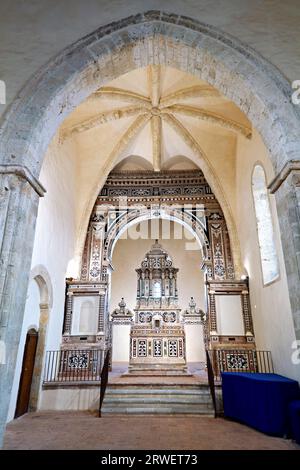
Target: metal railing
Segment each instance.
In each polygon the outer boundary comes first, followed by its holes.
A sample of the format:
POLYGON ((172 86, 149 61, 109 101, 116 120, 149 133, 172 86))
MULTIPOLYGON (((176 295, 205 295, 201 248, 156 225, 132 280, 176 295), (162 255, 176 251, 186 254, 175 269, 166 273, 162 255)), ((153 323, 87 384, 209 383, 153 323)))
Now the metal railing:
POLYGON ((95 382, 100 381, 103 366, 105 358, 105 350, 99 350, 83 349, 81 350, 70 349, 68 350, 57 350, 47 351, 46 355, 43 382, 45 384, 65 383, 88 382, 95 382))
POLYGON ((220 385, 222 381, 222 372, 274 373, 274 370, 271 353, 270 351, 254 350, 242 350, 238 349, 226 350, 206 350, 207 370, 208 381, 213 402, 215 417, 216 417, 222 414, 222 405, 218 403, 216 391, 216 384, 220 385))
POLYGON ((263 350, 251 350, 233 349, 229 350, 225 349, 214 349, 216 350, 207 351, 209 355, 215 379, 221 381, 221 372, 233 372, 268 373, 273 373, 274 369, 272 359, 271 352, 263 350))
POLYGON ((216 419, 217 415, 217 405, 216 401, 215 382, 214 373, 212 364, 209 352, 210 353, 211 351, 206 350, 206 351, 207 371, 208 381, 212 398, 214 410, 214 416, 216 419))
POLYGON ((99 404, 99 417, 101 417, 101 410, 104 397, 108 381, 108 378, 110 366, 111 350, 107 350, 106 353, 101 373, 100 395, 99 404))

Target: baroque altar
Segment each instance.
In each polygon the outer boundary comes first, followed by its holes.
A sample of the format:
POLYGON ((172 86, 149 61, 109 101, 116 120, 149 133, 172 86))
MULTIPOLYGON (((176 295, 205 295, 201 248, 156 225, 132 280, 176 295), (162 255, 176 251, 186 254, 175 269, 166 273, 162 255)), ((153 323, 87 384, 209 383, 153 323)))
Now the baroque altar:
POLYGON ((136 269, 137 275, 137 301, 135 310, 135 320, 130 332, 130 351, 129 372, 157 369, 161 371, 166 370, 171 367, 178 372, 186 373, 185 334, 184 327, 180 314, 181 310, 178 304, 177 275, 178 269, 173 266, 173 262, 168 254, 156 240, 154 244, 143 260, 140 268, 136 269))

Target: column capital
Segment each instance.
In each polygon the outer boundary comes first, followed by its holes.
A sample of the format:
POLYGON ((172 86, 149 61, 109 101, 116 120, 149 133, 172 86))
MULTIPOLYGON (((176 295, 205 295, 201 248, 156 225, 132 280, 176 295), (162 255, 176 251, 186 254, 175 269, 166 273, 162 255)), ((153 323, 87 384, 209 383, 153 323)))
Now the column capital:
POLYGON ((27 181, 32 187, 37 194, 41 197, 43 197, 46 191, 46 190, 43 186, 27 167, 23 165, 11 165, 1 164, 0 167, 0 174, 10 174, 15 175, 27 181))
POLYGON ((300 174, 300 160, 292 160, 288 162, 287 162, 271 182, 268 186, 268 190, 269 189, 271 194, 274 194, 288 177, 290 174, 295 172, 296 174, 300 174))

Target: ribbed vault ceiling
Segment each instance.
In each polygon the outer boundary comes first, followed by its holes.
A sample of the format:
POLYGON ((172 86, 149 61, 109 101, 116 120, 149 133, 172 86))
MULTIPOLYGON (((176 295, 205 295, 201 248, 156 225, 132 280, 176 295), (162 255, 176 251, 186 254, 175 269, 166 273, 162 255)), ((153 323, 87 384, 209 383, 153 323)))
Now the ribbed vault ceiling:
POLYGON ((138 155, 152 163, 153 169, 159 171, 167 166, 169 158, 178 159, 178 155, 203 154, 202 146, 207 137, 211 140, 215 138, 230 139, 234 135, 240 135, 246 138, 251 138, 251 124, 239 109, 208 84, 177 70, 160 66, 150 66, 144 69, 135 70, 113 81, 107 86, 101 88, 75 110, 64 123, 61 133, 63 139, 75 137, 78 142, 82 141, 86 147, 87 140, 97 141, 98 136, 102 135, 102 149, 108 144, 108 139, 113 141, 109 160, 118 163, 123 159, 131 155, 138 155))

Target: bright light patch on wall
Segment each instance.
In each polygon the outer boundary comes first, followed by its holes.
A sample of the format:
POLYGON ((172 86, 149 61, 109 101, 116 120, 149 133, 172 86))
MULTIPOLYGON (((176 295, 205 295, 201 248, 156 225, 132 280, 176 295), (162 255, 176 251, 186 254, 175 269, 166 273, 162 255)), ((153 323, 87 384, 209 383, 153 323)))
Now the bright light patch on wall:
POLYGON ((276 279, 279 275, 278 261, 275 243, 274 233, 269 199, 266 182, 265 172, 261 165, 256 165, 253 172, 252 179, 252 189, 257 226, 258 239, 259 243, 263 280, 264 285, 268 284, 276 279))
POLYGON ((80 257, 77 256, 69 261, 67 266, 66 275, 67 278, 71 277, 76 279, 78 277, 79 273, 80 257))

